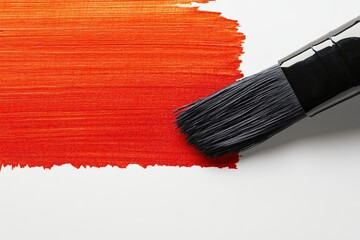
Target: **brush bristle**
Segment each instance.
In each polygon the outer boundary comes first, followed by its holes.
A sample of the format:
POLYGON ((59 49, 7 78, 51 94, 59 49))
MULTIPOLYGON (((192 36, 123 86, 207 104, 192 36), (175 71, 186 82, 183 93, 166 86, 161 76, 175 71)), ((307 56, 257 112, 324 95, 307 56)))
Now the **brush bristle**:
POLYGON ((235 153, 249 148, 260 143, 306 116, 306 114, 303 109, 279 65, 275 65, 259 73, 236 82, 231 85, 208 97, 199 100, 179 110, 177 114, 177 124, 182 133, 186 134, 189 144, 194 146, 201 152, 210 157, 216 157, 231 153, 235 153))

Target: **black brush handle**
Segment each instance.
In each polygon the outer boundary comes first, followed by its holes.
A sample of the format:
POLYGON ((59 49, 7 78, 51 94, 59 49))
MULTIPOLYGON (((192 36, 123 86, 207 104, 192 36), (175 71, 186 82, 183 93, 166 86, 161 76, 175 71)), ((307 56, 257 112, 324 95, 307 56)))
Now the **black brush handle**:
POLYGON ((360 93, 360 16, 346 24, 318 39, 283 59, 279 61, 280 66, 304 109, 308 116, 313 116, 335 105, 360 93))

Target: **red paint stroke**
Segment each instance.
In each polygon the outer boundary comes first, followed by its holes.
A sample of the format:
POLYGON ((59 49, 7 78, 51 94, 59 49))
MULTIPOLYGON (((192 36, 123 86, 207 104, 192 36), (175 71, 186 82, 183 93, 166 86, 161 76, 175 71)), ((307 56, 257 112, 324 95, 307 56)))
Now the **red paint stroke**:
MULTIPOLYGON (((151 165, 221 167, 235 168, 238 157, 234 155, 215 160, 206 159, 189 146, 175 127, 173 110, 183 105, 205 96, 233 82, 242 76, 238 69, 240 62, 238 58, 242 52, 241 46, 244 36, 237 31, 238 22, 221 17, 219 13, 200 11, 196 8, 182 7, 175 4, 189 4, 191 0, 113 0, 101 1, 79 0, 0 0, 0 166, 41 166, 45 168, 69 163, 76 167, 85 166, 103 167, 107 165, 125 167, 129 164, 138 164, 144 167, 151 165)), ((197 0, 204 4, 208 0, 197 0)))

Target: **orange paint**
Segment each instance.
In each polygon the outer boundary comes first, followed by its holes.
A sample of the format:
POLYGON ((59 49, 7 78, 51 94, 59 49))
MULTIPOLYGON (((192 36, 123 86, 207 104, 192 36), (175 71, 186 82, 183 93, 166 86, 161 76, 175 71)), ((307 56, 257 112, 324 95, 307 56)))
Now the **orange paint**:
MULTIPOLYGON (((221 17, 219 13, 200 11, 196 8, 180 7, 175 4, 188 4, 190 0, 113 0, 101 1, 79 0, 0 0, 0 166, 41 166, 47 168, 68 163, 76 167, 85 166, 103 167, 107 165, 125 167, 129 164, 179 166, 204 166, 235 167, 237 156, 229 156, 216 161, 207 159, 188 146, 175 127, 173 110, 183 105, 210 94, 241 77, 238 58, 242 52, 241 46, 244 36, 237 31, 238 22, 221 17)), ((197 0, 204 3, 208 0, 197 0)))

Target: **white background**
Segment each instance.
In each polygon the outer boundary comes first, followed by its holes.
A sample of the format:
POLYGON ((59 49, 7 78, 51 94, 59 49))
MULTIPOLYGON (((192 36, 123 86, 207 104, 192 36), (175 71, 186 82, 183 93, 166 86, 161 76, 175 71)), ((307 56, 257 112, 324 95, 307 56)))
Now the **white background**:
MULTIPOLYGON (((262 239, 317 239, 360 239, 360 96, 311 119, 307 119, 280 134, 259 147, 244 153, 237 170, 219 169, 152 167, 144 169, 138 166, 131 166, 126 169, 110 168, 77 170, 69 166, 57 167, 51 170, 3 168, 0 173, 0 239, 8 240, 15 239, 167 239, 262 239)), ((303 1, 275 0, 271 1, 237 0, 219 0, 201 8, 222 11, 226 17, 240 20, 241 29, 247 36, 242 68, 247 76, 271 65, 284 56, 360 14, 360 0, 333 1, 329 0, 303 1)))

